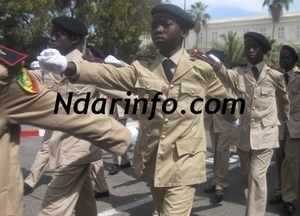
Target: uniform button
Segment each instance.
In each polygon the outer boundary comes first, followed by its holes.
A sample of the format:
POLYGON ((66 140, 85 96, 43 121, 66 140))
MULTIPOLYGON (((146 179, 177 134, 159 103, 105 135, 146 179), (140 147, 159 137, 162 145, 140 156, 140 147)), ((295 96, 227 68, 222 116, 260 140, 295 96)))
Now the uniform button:
POLYGON ((169 120, 167 118, 163 120, 165 121, 163 122, 168 123, 169 120))
POLYGON ((147 89, 150 89, 150 86, 148 84, 147 89))
POLYGON ((172 84, 169 86, 170 88, 171 89, 175 86, 172 84))
POLYGON ((76 90, 77 93, 79 93, 79 90, 76 90))
POLYGON ((192 153, 195 153, 195 149, 194 150, 193 148, 192 153))
POLYGON ((167 103, 168 108, 170 106, 171 106, 172 103, 169 101, 167 103))
POLYGON ((64 83, 59 83, 59 86, 62 86, 63 84, 64 83))
POLYGON ((255 84, 255 88, 256 87, 259 85, 255 84))
POLYGON ((254 95, 254 98, 257 98, 257 95, 254 95))
POLYGON ((162 135, 161 138, 164 139, 165 139, 165 135, 162 135))
POLYGON ((251 122, 254 122, 254 119, 251 119, 251 122))
POLYGON ((190 93, 194 94, 196 92, 194 90, 190 93))
POLYGON ((255 110, 257 108, 254 107, 251 109, 255 110))

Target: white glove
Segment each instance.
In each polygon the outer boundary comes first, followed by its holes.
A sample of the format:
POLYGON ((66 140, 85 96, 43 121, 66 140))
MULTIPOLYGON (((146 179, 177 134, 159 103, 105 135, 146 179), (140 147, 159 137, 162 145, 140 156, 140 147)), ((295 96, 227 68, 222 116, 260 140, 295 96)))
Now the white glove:
POLYGON ((217 57, 212 54, 209 54, 209 57, 216 61, 216 62, 220 64, 221 62, 217 57))
POLYGON ((111 64, 115 66, 120 67, 127 66, 127 64, 122 61, 119 60, 114 57, 115 56, 110 55, 108 56, 104 59, 104 62, 107 64, 111 64))
POLYGON ((235 128, 239 126, 240 125, 240 121, 238 118, 236 121, 232 122, 227 122, 230 127, 234 127, 235 128))
POLYGON ((40 54, 37 58, 41 67, 42 68, 54 73, 59 74, 63 73, 67 67, 67 61, 66 57, 61 55, 58 50, 54 49, 47 49, 40 53, 40 54))
POLYGON ((30 64, 30 68, 34 70, 35 69, 41 69, 41 68, 38 61, 34 61, 30 64))

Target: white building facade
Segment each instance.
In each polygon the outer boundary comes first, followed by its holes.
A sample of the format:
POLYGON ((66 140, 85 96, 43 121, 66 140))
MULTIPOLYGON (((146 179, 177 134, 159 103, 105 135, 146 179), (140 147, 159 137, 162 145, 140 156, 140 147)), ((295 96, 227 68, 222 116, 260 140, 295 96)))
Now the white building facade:
MULTIPOLYGON (((228 31, 237 32, 237 36, 243 38, 243 36, 246 32, 251 31, 257 32, 262 34, 266 36, 272 36, 273 25, 271 15, 262 15, 260 16, 255 16, 241 17, 221 19, 213 19, 209 21, 206 30, 203 26, 198 38, 198 49, 205 51, 210 50, 213 42, 224 42, 218 37, 222 34, 227 34, 228 31)), ((274 35, 274 39, 280 43, 284 44, 288 44, 292 46, 296 45, 300 49, 300 11, 298 12, 288 12, 284 13, 279 22, 275 27, 274 35)), ((185 41, 184 45, 186 49, 191 49, 196 47, 196 35, 194 29, 191 29, 188 37, 185 41)), ((142 45, 152 43, 150 36, 142 36, 142 45)))

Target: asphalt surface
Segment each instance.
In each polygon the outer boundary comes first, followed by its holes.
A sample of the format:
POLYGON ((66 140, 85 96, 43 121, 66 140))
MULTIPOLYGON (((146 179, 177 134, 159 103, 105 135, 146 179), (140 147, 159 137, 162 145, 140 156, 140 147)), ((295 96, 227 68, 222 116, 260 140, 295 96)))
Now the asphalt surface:
MULTIPOLYGON (((110 153, 103 153, 105 173, 109 186, 110 196, 97 201, 98 216, 106 216, 111 215, 126 216, 130 215, 135 216, 151 216, 154 210, 154 207, 149 189, 146 185, 146 180, 136 177, 133 168, 122 169, 117 175, 108 175, 109 168, 112 166, 112 157, 110 153)), ((225 198, 221 203, 217 203, 214 198, 214 194, 206 194, 202 191, 211 185, 212 179, 212 172, 213 164, 211 163, 212 149, 210 142, 208 140, 207 165, 207 169, 208 181, 198 185, 191 215, 212 216, 240 216, 244 215, 245 209, 245 201, 240 174, 239 161, 235 158, 231 158, 232 162, 230 166, 229 174, 230 178, 230 184, 226 191, 225 198)), ((47 169, 40 181, 37 185, 34 192, 24 197, 24 216, 33 216, 38 214, 48 183, 50 182, 53 171, 47 169)), ((21 138, 20 157, 21 166, 24 178, 28 175, 30 168, 41 145, 42 137, 35 138, 21 138)), ((267 174, 268 188, 268 200, 273 196, 276 174, 275 161, 273 160, 270 166, 267 174)), ((271 205, 267 204, 266 216, 286 215, 281 205, 271 205)), ((296 204, 297 212, 293 215, 300 216, 300 200, 296 204)), ((129 151, 129 156, 132 157, 133 151, 133 146, 129 151)))

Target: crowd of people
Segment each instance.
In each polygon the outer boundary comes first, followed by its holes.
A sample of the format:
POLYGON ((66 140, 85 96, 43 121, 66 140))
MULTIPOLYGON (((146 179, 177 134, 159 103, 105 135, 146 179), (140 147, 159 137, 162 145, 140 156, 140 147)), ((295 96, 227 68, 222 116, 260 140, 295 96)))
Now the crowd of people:
POLYGON ((226 57, 220 50, 212 50, 205 53, 195 50, 190 55, 182 46, 183 41, 194 27, 194 22, 184 10, 172 4, 159 4, 152 9, 151 36, 154 44, 159 51, 155 56, 136 56, 134 62, 130 65, 111 56, 106 56, 99 47, 88 45, 84 54, 77 50, 88 33, 87 27, 78 19, 67 17, 57 17, 52 20, 51 38, 49 47, 37 56, 38 62, 32 64, 32 70, 27 70, 22 67, 22 61, 26 60, 26 55, 0 45, 0 142, 4 149, 0 154, 0 175, 7 178, 0 177, 0 215, 12 215, 21 216, 23 211, 22 196, 31 193, 47 167, 54 169, 54 173, 45 194, 38 216, 55 215, 71 216, 74 209, 77 216, 90 215, 97 216, 96 199, 110 195, 103 168, 102 150, 113 153, 113 164, 108 175, 116 175, 121 169, 133 166, 138 177, 147 177, 155 209, 153 215, 166 216, 186 216, 190 215, 197 185, 206 181, 206 142, 205 131, 209 131, 213 148, 214 160, 214 177, 211 187, 205 189, 204 193, 214 193, 220 203, 225 197, 225 191, 229 184, 228 171, 231 144, 235 145, 239 158, 246 203, 245 216, 264 216, 267 204, 267 182, 266 175, 273 153, 276 157, 278 181, 276 185, 274 197, 269 201, 270 205, 282 203, 287 213, 295 212, 295 202, 298 197, 299 178, 298 155, 300 144, 300 69, 295 65, 299 60, 294 48, 287 45, 281 46, 279 66, 268 65, 263 58, 272 48, 265 36, 255 32, 247 32, 244 36, 244 53, 248 64, 227 68, 222 63, 226 57), (92 99, 105 98, 108 102, 113 98, 131 99, 130 110, 134 110, 134 100, 148 101, 144 107, 140 102, 138 114, 124 114, 125 104, 119 102, 116 107, 109 103, 105 104, 106 114, 98 115, 91 113, 84 115, 77 115, 73 110, 67 116, 61 108, 57 115, 52 115, 57 92, 66 100, 70 92, 75 95, 74 100, 85 97, 88 91, 92 99), (44 138, 29 175, 23 182, 18 156, 20 124, 28 124, 47 129, 44 138), (242 98, 247 102, 242 114, 241 106, 230 101, 223 104, 223 111, 215 114, 202 113, 196 116, 188 107, 193 102, 195 110, 202 110, 203 102, 194 103, 197 98, 211 99, 242 98), (138 137, 135 144, 132 165, 127 154, 131 133, 125 126, 128 118, 138 120, 140 124, 138 137), (148 120, 157 93, 161 93, 156 103, 154 119, 148 120), (178 107, 175 111, 169 98, 176 99, 178 107), (129 90, 133 95, 125 94, 129 90))

